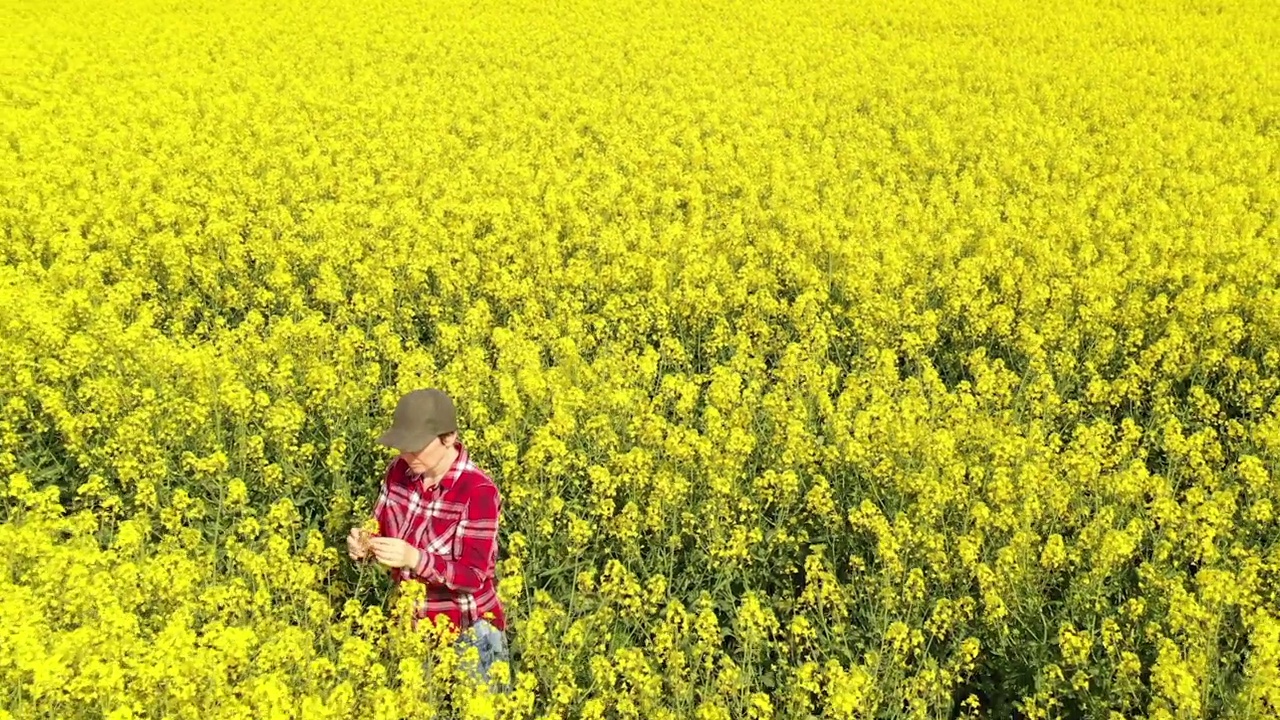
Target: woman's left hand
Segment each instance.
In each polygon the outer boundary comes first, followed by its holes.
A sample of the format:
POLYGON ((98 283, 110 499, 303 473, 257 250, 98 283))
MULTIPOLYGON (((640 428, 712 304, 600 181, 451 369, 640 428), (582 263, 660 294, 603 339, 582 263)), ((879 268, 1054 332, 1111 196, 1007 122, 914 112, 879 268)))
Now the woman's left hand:
POLYGON ((420 559, 420 551, 402 539, 383 537, 370 538, 369 545, 379 563, 394 568, 401 568, 412 569, 417 567, 420 559))

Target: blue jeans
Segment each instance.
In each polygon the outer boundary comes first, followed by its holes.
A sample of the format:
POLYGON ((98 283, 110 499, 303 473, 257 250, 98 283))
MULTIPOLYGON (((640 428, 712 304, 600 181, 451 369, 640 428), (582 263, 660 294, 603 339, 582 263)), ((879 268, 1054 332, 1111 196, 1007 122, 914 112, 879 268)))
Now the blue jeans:
POLYGON ((503 692, 509 691, 512 672, 510 666, 510 656, 506 634, 485 620, 481 619, 476 621, 468 630, 463 631, 459 637, 457 648, 460 655, 470 647, 476 647, 479 652, 479 664, 470 674, 479 682, 488 683, 494 691, 503 692), (491 678, 491 666, 499 660, 508 663, 507 677, 491 678))

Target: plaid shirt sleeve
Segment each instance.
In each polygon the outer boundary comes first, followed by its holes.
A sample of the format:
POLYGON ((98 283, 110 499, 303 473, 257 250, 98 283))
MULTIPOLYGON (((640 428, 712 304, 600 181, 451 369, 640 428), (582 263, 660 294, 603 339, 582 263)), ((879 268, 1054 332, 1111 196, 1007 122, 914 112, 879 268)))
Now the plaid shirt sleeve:
POLYGON ((461 551, 458 560, 450 560, 440 555, 422 551, 416 574, 427 581, 442 584, 452 590, 471 593, 478 592, 485 581, 492 576, 494 571, 493 562, 498 539, 498 530, 501 501, 496 488, 491 485, 478 487, 468 500, 456 533, 461 540, 461 551))
POLYGON ((378 524, 378 536, 389 536, 391 532, 392 514, 395 510, 394 505, 390 500, 388 487, 390 482, 391 466, 389 466, 385 474, 384 479, 381 485, 379 495, 373 509, 373 515, 378 524))

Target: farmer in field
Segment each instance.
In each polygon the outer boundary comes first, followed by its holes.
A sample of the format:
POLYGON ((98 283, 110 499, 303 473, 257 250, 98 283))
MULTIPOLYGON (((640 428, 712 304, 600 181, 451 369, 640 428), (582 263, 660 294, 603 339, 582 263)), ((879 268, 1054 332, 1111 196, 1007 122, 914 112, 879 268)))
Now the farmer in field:
POLYGON ((374 511, 379 530, 375 537, 358 527, 351 530, 346 541, 352 560, 372 559, 390 568, 395 582, 420 582, 426 586, 426 601, 417 607, 416 616, 432 622, 443 614, 462 634, 462 640, 479 648, 481 677, 488 681, 490 665, 499 660, 509 661, 504 612, 496 593, 495 578, 501 496, 493 481, 472 460, 458 437, 455 408, 450 397, 436 388, 410 392, 399 400, 391 426, 377 441, 400 452, 387 469, 374 511))

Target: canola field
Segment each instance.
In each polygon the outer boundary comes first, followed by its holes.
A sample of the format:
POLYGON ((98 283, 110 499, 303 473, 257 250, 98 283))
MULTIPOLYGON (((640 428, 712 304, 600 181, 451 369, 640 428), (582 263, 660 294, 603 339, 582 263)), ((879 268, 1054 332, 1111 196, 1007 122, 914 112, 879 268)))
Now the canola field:
POLYGON ((811 718, 1276 718, 1280 713, 1280 28, 1274 0, 1007 0, 460 2, 245 0, 32 0, 0 6, 0 718, 589 718, 699 720, 811 718), (513 688, 494 694, 461 674, 445 627, 412 632, 383 572, 349 562, 342 538, 367 518, 389 455, 375 444, 401 392, 435 385, 457 399, 464 442, 504 493, 499 582, 511 623, 513 688))

